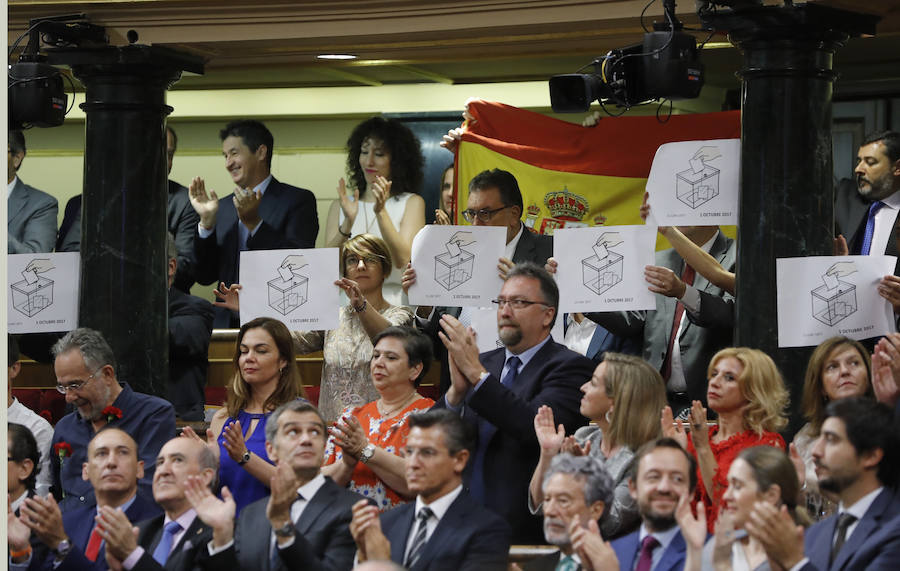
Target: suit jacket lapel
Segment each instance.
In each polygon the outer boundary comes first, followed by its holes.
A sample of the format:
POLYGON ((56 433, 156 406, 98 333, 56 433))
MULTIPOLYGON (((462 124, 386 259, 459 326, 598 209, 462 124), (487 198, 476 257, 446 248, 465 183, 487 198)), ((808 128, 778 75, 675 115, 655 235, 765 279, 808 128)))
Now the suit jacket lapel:
POLYGON ((837 520, 837 515, 827 518, 820 526, 819 533, 810 544, 806 546, 805 551, 811 562, 817 569, 828 569, 833 537, 837 520))
POLYGON ((309 499, 300 517, 295 526, 300 534, 307 534, 321 513, 330 505, 336 494, 336 485, 330 479, 326 478, 325 482, 319 489, 313 497, 309 499))
POLYGON ((534 259, 535 241, 529 230, 522 225, 522 233, 513 255, 513 263, 519 263, 534 259))
POLYGON ((402 563, 404 559, 407 542, 414 521, 415 509, 415 499, 401 508, 395 509, 405 509, 406 513, 398 521, 399 523, 389 530, 386 535, 391 545, 391 560, 402 563))
POLYGON ((20 211, 25 205, 27 201, 27 191, 24 184, 21 179, 17 179, 16 183, 8 199, 8 213, 7 217, 8 223, 14 220, 20 211))
POLYGON ((273 226, 277 225, 273 221, 280 219, 284 213, 280 211, 281 203, 279 199, 283 190, 280 183, 273 177, 269 183, 259 205, 259 214, 261 219, 269 222, 273 226))
MULTIPOLYGON (((835 560, 832 565, 832 569, 838 570, 843 568, 851 557, 874 532, 878 530, 880 521, 884 511, 890 503, 891 493, 886 489, 880 493, 864 515, 857 524, 853 532, 839 551, 835 560)), ((830 540, 834 533, 828 536, 830 540)))
POLYGON ((427 541, 414 569, 427 569, 432 559, 438 554, 439 546, 443 548, 448 544, 453 542, 455 530, 465 529, 465 517, 469 512, 466 503, 467 497, 463 489, 440 520, 432 534, 427 541))
POLYGON ((686 545, 684 540, 679 530, 663 554, 656 568, 657 571, 663 571, 679 569, 683 566, 685 557, 686 545))
POLYGON ((199 517, 195 517, 193 522, 182 536, 174 548, 169 557, 166 564, 166 569, 186 569, 190 566, 183 563, 186 556, 186 551, 200 547, 197 543, 198 537, 207 529, 205 525, 199 517))

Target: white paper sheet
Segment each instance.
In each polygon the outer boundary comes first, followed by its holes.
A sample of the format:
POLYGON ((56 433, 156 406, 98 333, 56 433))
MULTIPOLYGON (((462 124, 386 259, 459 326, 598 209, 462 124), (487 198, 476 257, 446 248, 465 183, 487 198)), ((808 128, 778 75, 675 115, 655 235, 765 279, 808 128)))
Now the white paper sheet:
POLYGON ((722 139, 718 140, 683 141, 663 144, 658 148, 652 164, 646 188, 649 193, 650 215, 649 223, 662 226, 702 225, 734 225, 738 223, 738 216, 740 169, 740 139, 722 139))
POLYGON ((554 234, 554 257, 558 263, 557 281, 560 291, 560 313, 656 309, 655 293, 648 291, 643 268, 654 263, 654 252, 657 230, 655 226, 634 225, 584 228, 558 229, 554 234))
POLYGON ((416 282, 408 291, 409 303, 417 305, 469 307, 487 307, 498 294, 503 282, 498 276, 497 265, 499 258, 503 256, 506 239, 506 229, 497 227, 426 225, 414 238, 411 251, 412 266, 416 273, 416 282))
MULTIPOLYGON (((481 353, 504 347, 499 338, 497 323, 497 309, 495 305, 493 308, 476 308, 472 310, 472 319, 471 326, 475 331, 477 336, 476 339, 479 351, 481 353)), ((553 340, 564 345, 564 335, 563 318, 562 314, 558 314, 556 321, 551 331, 551 336, 553 340)))
POLYGON ((7 258, 8 294, 8 332, 13 334, 67 331, 78 328, 78 306, 80 275, 80 254, 76 252, 69 253, 27 254, 10 254, 7 258))
POLYGON ((243 287, 240 293, 240 318, 242 324, 257 317, 266 316, 281 320, 291 330, 324 330, 336 328, 339 322, 340 290, 334 283, 339 277, 339 250, 334 247, 313 249, 243 251, 240 255, 240 282, 243 287))
POLYGON ((817 257, 783 258, 776 260, 777 278, 778 342, 780 347, 814 346, 831 336, 843 335, 853 339, 864 339, 881 335, 894 331, 893 311, 889 302, 878 294, 877 285, 884 276, 893 273, 897 257, 889 256, 821 256, 817 257))

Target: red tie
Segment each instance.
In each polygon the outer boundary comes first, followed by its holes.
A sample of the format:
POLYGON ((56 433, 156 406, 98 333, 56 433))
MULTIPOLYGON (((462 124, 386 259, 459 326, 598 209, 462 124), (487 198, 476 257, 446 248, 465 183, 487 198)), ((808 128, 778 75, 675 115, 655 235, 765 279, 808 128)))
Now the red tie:
MULTIPOLYGON (((669 336, 667 352, 661 371, 662 376, 665 381, 668 381, 671 375, 672 359, 672 355, 676 338, 678 334, 685 309, 683 304, 679 301, 676 301, 676 307, 671 331, 669 336)), ((688 285, 693 285, 695 274, 694 269, 686 263, 681 279, 688 285)))
POLYGON ((90 536, 88 544, 85 551, 85 555, 91 562, 96 561, 102 541, 97 525, 95 526, 90 536))

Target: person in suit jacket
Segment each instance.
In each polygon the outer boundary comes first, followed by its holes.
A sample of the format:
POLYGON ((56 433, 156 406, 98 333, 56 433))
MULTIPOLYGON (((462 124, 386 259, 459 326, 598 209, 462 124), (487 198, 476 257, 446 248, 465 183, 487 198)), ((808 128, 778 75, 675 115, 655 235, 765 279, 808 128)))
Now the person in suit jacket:
MULTIPOLYGON (((511 173, 498 169, 484 171, 475 176, 469 184, 469 191, 466 208, 462 213, 464 218, 474 226, 506 227, 506 243, 504 255, 498 261, 498 268, 502 278, 515 263, 532 262, 542 266, 552 254, 553 248, 552 237, 533 233, 522 224, 523 201, 517 180, 511 173)), ((459 319, 465 310, 467 314, 461 318, 465 324, 470 323, 468 308, 419 306, 416 313, 417 327, 432 338, 436 357, 441 363, 440 393, 444 394, 450 386, 450 380, 446 350, 438 338, 441 317, 447 314, 459 319)), ((415 271, 409 266, 404 272, 401 283, 405 293, 416 280, 415 271)))
POLYGON ((769 558, 785 569, 821 570, 894 569, 900 567, 900 492, 896 489, 900 483, 900 431, 889 407, 864 397, 855 397, 831 402, 826 409, 826 418, 812 451, 820 489, 836 494, 840 500, 837 513, 815 524, 805 533, 793 523, 785 509, 778 511, 773 506, 756 505, 746 525, 747 531, 762 543, 769 558))
POLYGON ((208 363, 208 353, 213 326, 214 310, 212 304, 201 298, 187 294, 173 285, 178 278, 178 258, 175 238, 169 233, 167 239, 168 271, 168 320, 169 342, 169 375, 166 386, 166 397, 173 404, 177 419, 185 421, 203 421, 205 413, 205 391, 208 363))
POLYGON ((546 543, 558 546, 560 551, 529 560, 521 565, 522 571, 553 571, 557 569, 570 569, 584 564, 580 554, 576 552, 570 529, 572 525, 586 526, 592 521, 596 523, 602 515, 606 505, 612 501, 614 484, 611 476, 597 458, 589 455, 576 457, 563 452, 554 458, 544 477, 542 485, 543 497, 543 529, 546 543))
POLYGON ((462 475, 474 444, 473 428, 448 410, 433 410, 409 416, 410 431, 406 447, 406 479, 409 490, 417 495, 415 500, 379 515, 378 508, 362 501, 354 505, 351 531, 357 544, 359 561, 391 560, 412 571, 463 570, 506 570, 511 530, 505 521, 473 500, 463 488, 462 475))
POLYGON ((274 411, 266 424, 266 447, 268 456, 276 463, 276 475, 272 478, 271 495, 255 502, 243 509, 235 525, 234 519, 235 507, 230 491, 223 487, 223 500, 219 500, 206 488, 193 480, 189 483, 187 496, 201 519, 213 528, 213 539, 209 546, 210 557, 206 569, 274 571, 291 569, 326 570, 343 570, 352 568, 355 548, 349 529, 352 506, 362 497, 339 486, 321 473, 327 434, 324 421, 316 408, 304 400, 297 399, 284 404, 274 411))
POLYGON ((196 476, 211 490, 215 488, 218 461, 213 450, 198 439, 177 436, 164 445, 157 458, 153 482, 153 498, 164 511, 163 515, 140 522, 137 539, 133 534, 132 525, 123 513, 105 506, 100 508, 99 528, 107 542, 106 549, 108 561, 127 570, 154 571, 185 571, 201 568, 200 562, 205 559, 207 543, 212 539, 212 529, 199 518, 185 495, 185 485, 189 477, 196 476))
MULTIPOLYGON (((294 187, 277 181, 270 173, 273 150, 273 135, 261 122, 250 120, 230 122, 220 133, 226 169, 237 187, 231 198, 218 199, 216 191, 207 192, 203 178, 195 177, 190 185, 190 201, 200 220, 194 240, 195 255, 197 263, 196 278, 200 284, 223 283, 229 286, 239 282, 239 253, 244 250, 265 250, 291 248, 313 248, 318 234, 318 220, 315 197, 309 190, 294 187)), ((219 328, 238 327, 238 315, 223 307, 217 307, 214 327, 219 328)))
POLYGON ((687 501, 693 494, 697 484, 696 465, 694 458, 683 449, 674 439, 664 437, 644 444, 635 454, 629 489, 637 502, 642 521, 640 528, 635 532, 610 542, 622 569, 637 569, 641 571, 673 571, 682 569, 685 562, 687 546, 676 520, 676 512, 680 502, 687 501))
MULTIPOLYGON (((678 276, 684 276, 685 262, 673 248, 656 252, 656 265, 649 267, 645 276, 650 287, 656 293, 656 311, 603 312, 585 314, 591 319, 617 335, 627 338, 637 335, 643 338, 643 358, 660 371, 666 381, 669 401, 675 414, 690 407, 692 400, 706 401, 706 369, 710 359, 718 350, 731 345, 734 319, 733 297, 698 274, 693 279, 693 285, 688 285, 678 276), (673 329, 678 332, 676 342, 670 343, 673 329), (673 325, 677 317, 680 323, 673 325)), ((719 231, 718 227, 697 227, 678 228, 694 243, 705 250, 728 271, 733 271, 736 259, 735 242, 719 231)))
POLYGON ((16 176, 26 154, 25 138, 21 131, 11 129, 8 133, 8 202, 7 215, 8 237, 8 254, 33 253, 45 253, 53 250, 56 231, 58 208, 58 201, 51 196, 24 183, 16 176))
POLYGON ((568 434, 588 422, 579 412, 581 396, 580 387, 592 374, 594 365, 592 361, 553 341, 549 334, 557 315, 559 292, 555 282, 547 271, 532 263, 523 263, 510 270, 498 297, 498 331, 505 348, 479 354, 472 333, 452 316, 443 315, 441 338, 448 351, 452 386, 434 407, 451 409, 478 427, 479 438, 468 480, 474 498, 503 516, 512 526, 514 543, 539 543, 542 537, 540 519, 529 514, 526 499, 530 478, 539 459, 540 451, 533 425, 533 419, 541 405, 549 405, 557 422, 564 425, 568 434))
POLYGON ((102 531, 95 521, 98 511, 104 507, 123 512, 129 523, 128 527, 137 522, 157 515, 161 512, 155 502, 138 494, 138 479, 143 476, 143 461, 138 459, 137 444, 129 434, 118 428, 106 427, 97 432, 88 445, 87 459, 82 468, 82 478, 91 483, 98 506, 81 506, 62 514, 52 495, 42 498, 38 496, 25 500, 19 520, 39 538, 46 548, 45 557, 38 557, 37 549, 32 557, 12 569, 104 570, 108 568, 105 556, 106 543, 102 531))

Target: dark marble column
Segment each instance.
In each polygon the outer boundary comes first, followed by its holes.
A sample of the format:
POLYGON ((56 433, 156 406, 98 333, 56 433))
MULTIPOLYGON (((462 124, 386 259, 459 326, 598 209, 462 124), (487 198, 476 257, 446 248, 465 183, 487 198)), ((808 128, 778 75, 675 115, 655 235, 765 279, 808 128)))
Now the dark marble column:
POLYGON ((832 117, 832 89, 836 76, 832 69, 832 54, 853 34, 874 33, 877 17, 859 15, 814 4, 791 6, 771 6, 723 12, 701 18, 716 29, 729 32, 729 39, 743 52, 742 85, 742 135, 741 186, 738 243, 735 344, 759 348, 773 357, 791 390, 795 411, 800 399, 804 371, 812 348, 778 348, 775 258, 832 255, 833 219, 832 155, 831 121, 832 117))
POLYGON ((202 73, 202 61, 161 48, 139 45, 52 51, 49 62, 68 65, 85 88, 85 103, 81 106, 86 115, 82 221, 79 325, 101 330, 118 358, 118 378, 129 383, 135 391, 163 395, 168 372, 166 221, 167 202, 164 118, 173 110, 165 102, 166 89, 180 78, 183 69, 202 73))

